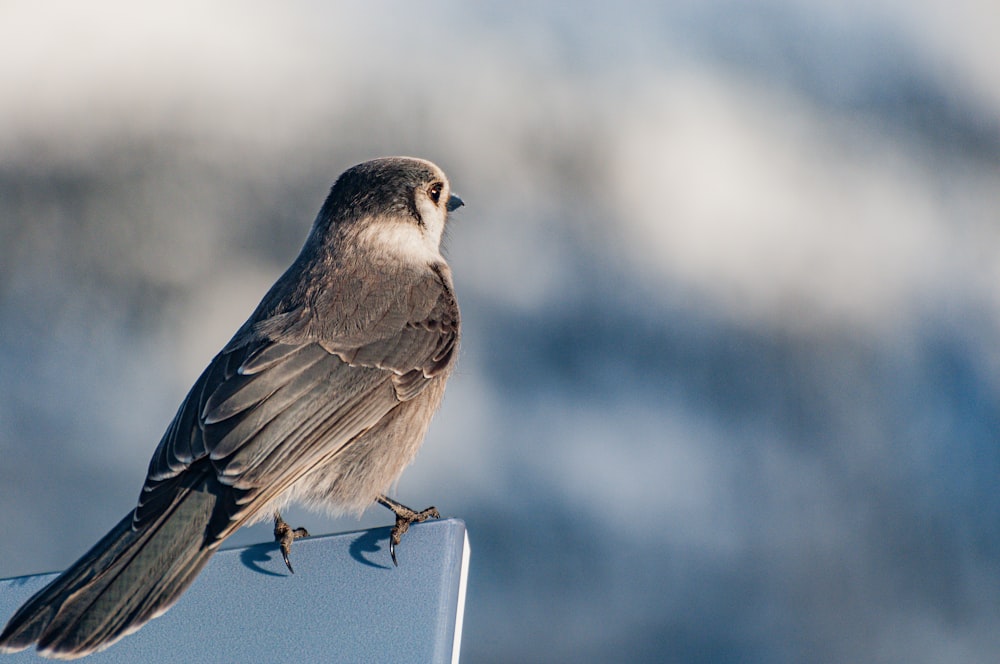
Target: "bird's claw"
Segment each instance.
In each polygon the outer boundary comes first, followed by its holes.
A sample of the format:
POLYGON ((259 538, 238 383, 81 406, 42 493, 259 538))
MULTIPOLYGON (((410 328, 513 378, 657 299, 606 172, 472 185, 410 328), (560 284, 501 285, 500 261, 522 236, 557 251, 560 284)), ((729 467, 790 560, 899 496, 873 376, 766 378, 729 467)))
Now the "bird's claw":
POLYGON ((274 518, 274 537, 280 548, 284 562, 290 573, 294 574, 294 570, 290 562, 289 556, 291 547, 293 541, 300 538, 309 536, 308 532, 305 528, 301 528, 292 529, 282 518, 279 513, 275 513, 274 518))
POLYGON ((396 547, 400 542, 402 537, 408 530, 412 523, 419 523, 427 520, 440 518, 440 513, 434 506, 418 512, 384 496, 380 496, 378 501, 395 513, 396 521, 389 538, 389 552, 394 565, 398 567, 398 562, 396 554, 396 547))
POLYGON ((284 563, 285 563, 290 573, 294 574, 294 570, 290 562, 289 555, 290 549, 291 548, 282 543, 281 547, 281 551, 284 563))

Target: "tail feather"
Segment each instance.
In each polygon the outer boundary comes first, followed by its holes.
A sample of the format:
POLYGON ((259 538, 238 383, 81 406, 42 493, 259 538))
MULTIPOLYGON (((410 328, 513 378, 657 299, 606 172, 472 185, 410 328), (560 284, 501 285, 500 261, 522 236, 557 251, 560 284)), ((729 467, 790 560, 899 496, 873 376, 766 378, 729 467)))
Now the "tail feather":
POLYGON ((0 636, 0 652, 16 652, 36 643, 41 654, 62 659, 71 659, 102 650, 168 609, 190 585, 218 547, 208 528, 219 497, 201 482, 197 487, 180 487, 169 508, 139 531, 132 531, 132 513, 121 520, 109 533, 69 569, 27 601, 10 620, 0 636))

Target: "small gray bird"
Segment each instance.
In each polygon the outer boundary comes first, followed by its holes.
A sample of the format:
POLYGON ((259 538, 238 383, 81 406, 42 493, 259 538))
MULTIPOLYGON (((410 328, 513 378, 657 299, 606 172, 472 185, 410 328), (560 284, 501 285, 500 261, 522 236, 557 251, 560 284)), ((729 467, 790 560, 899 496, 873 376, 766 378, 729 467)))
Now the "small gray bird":
POLYGON ((417 513, 384 495, 416 453, 443 393, 457 355, 460 333, 459 311, 449 268, 439 249, 448 214, 462 204, 441 169, 426 160, 398 157, 364 162, 347 170, 335 182, 297 259, 270 289, 252 315, 206 369, 185 398, 154 453, 136 508, 77 562, 23 605, 0 633, 0 652, 17 652, 35 643, 44 656, 71 659, 101 650, 171 607, 227 537, 243 525, 270 518, 286 564, 292 541, 308 533, 281 520, 280 508, 295 500, 336 513, 361 512, 376 500, 396 513, 389 549, 394 563, 396 546, 411 523, 440 516, 433 507, 417 513))

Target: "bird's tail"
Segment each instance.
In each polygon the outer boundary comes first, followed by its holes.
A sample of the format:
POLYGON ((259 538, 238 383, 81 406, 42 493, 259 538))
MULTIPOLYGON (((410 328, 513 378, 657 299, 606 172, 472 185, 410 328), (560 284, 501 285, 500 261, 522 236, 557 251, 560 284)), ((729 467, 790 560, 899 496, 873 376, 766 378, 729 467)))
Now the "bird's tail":
POLYGON ((218 498, 202 486, 180 488, 167 508, 137 531, 133 529, 133 514, 129 514, 75 564, 28 600, 9 621, 0 636, 0 652, 17 652, 36 642, 41 655, 61 659, 73 659, 104 649, 122 637, 136 630, 149 620, 160 615, 173 605, 215 552, 218 544, 209 534, 210 525, 218 498))

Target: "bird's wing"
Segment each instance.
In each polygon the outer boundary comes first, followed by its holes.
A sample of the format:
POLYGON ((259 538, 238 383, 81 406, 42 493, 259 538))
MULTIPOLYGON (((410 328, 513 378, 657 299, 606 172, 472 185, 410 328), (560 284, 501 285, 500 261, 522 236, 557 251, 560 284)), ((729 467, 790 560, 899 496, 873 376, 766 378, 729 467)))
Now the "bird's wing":
MULTIPOLYGON (((330 337, 286 343, 276 334, 253 337, 244 344, 231 344, 215 357, 186 397, 153 456, 132 525, 138 530, 173 504, 181 476, 197 464, 202 472, 214 472, 222 486, 233 489, 223 492, 228 503, 205 536, 221 538, 308 471, 330 460, 400 403, 418 395, 430 380, 448 368, 458 343, 458 309, 447 279, 419 279, 395 306, 397 311, 383 317, 406 321, 392 333, 383 332, 363 343, 355 333, 351 338, 330 337)), ((266 320, 257 328, 269 329, 266 320)))
MULTIPOLYGON (((366 343, 344 342, 336 336, 320 343, 323 347, 353 366, 377 367, 390 370, 396 396, 402 401, 408 400, 420 393, 428 381, 442 372, 452 363, 459 339, 459 311, 450 283, 450 274, 445 266, 414 282, 400 308, 408 312, 401 326, 394 326, 392 334, 381 334, 366 343)), ((392 316, 386 315, 381 320, 390 320, 392 316)))

